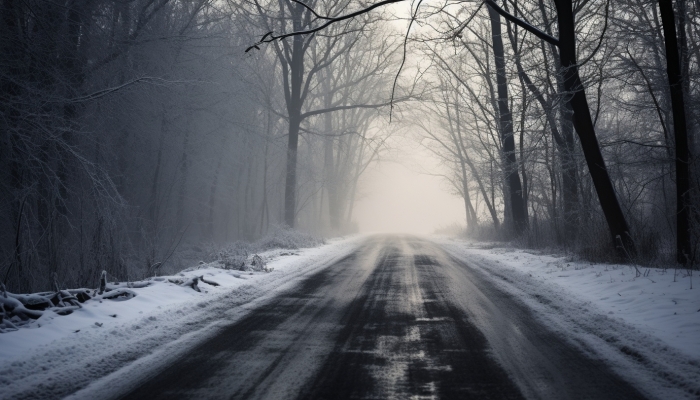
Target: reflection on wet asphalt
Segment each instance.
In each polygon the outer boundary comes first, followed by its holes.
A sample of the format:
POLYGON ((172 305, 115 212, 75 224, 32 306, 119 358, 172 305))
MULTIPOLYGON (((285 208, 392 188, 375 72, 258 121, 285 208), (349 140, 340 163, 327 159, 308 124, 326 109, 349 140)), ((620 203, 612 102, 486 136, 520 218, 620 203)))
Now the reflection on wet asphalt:
POLYGON ((591 359, 537 323, 527 309, 474 273, 469 266, 453 259, 434 243, 414 237, 376 236, 369 239, 352 254, 307 279, 297 287, 272 299, 210 340, 193 349, 177 362, 149 378, 123 397, 136 399, 181 398, 284 399, 507 399, 533 398, 570 399, 611 399, 644 398, 636 390, 612 373, 602 362, 591 359))

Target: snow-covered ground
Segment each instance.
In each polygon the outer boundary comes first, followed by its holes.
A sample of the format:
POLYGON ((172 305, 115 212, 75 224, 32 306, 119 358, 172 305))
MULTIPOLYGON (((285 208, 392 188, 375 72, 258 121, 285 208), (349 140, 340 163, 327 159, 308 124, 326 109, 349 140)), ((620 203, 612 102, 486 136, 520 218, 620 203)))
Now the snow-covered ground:
POLYGON ((175 277, 184 279, 200 276, 221 286, 213 286, 200 282, 201 292, 169 282, 163 277, 151 281, 149 286, 132 290, 137 293, 136 297, 123 301, 89 301, 70 315, 60 316, 48 312, 28 328, 22 328, 17 331, 0 334, 0 398, 60 398, 79 389, 85 389, 76 397, 83 398, 91 397, 90 392, 105 387, 100 385, 113 379, 129 379, 128 374, 140 373, 141 369, 132 364, 147 365, 150 370, 159 363, 165 364, 179 354, 215 333, 223 326, 242 317, 259 303, 281 291, 287 289, 308 275, 330 265, 334 259, 342 258, 356 247, 361 237, 331 240, 321 247, 296 250, 271 250, 260 254, 273 272, 244 272, 221 268, 218 262, 200 265, 186 270, 175 277))
POLYGON ((441 238, 436 240, 452 255, 491 279, 499 287, 517 297, 535 310, 534 314, 577 346, 595 357, 604 359, 619 373, 660 398, 700 398, 700 286, 700 280, 680 270, 639 268, 640 276, 634 266, 571 261, 566 257, 547 255, 525 250, 487 246, 462 240, 441 238))
MULTIPOLYGON (((107 397, 110 383, 129 381, 172 361, 189 349, 218 332, 223 326, 239 319, 262 302, 353 251, 364 236, 332 240, 320 247, 297 250, 272 250, 262 253, 273 272, 245 272, 223 269, 216 263, 195 266, 175 277, 184 279, 200 276, 221 285, 214 287, 200 282, 201 293, 163 279, 152 281, 150 286, 134 290, 138 296, 125 301, 89 301, 71 315, 58 317, 48 313, 30 327, 0 335, 0 398, 58 398, 76 392, 71 398, 107 397)), ((672 269, 640 269, 640 277, 633 266, 590 263, 523 250, 493 247, 461 240, 440 238, 436 240, 450 253, 532 308, 535 315, 588 354, 605 360, 619 373, 660 398, 700 398, 700 291, 698 279, 672 269)))

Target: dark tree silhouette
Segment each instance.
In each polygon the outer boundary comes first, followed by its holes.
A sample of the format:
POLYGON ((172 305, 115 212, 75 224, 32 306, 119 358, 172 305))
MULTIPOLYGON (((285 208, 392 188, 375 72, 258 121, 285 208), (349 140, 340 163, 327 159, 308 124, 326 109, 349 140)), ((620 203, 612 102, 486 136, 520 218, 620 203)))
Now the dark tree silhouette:
POLYGON ((511 208, 514 231, 519 234, 527 228, 528 224, 527 209, 521 182, 518 172, 518 162, 516 157, 512 114, 509 107, 509 101, 508 86, 506 78, 505 54, 502 36, 501 22, 498 13, 493 8, 489 8, 489 14, 491 26, 492 40, 496 71, 497 100, 499 115, 499 123, 505 168, 506 183, 508 187, 509 204, 511 208))
POLYGON ((688 137, 683 88, 683 79, 679 59, 676 26, 672 0, 658 0, 663 27, 666 55, 667 73, 671 96, 675 146, 676 189, 677 213, 676 217, 677 241, 677 263, 686 265, 690 260, 691 252, 691 244, 689 218, 690 212, 690 194, 688 137))

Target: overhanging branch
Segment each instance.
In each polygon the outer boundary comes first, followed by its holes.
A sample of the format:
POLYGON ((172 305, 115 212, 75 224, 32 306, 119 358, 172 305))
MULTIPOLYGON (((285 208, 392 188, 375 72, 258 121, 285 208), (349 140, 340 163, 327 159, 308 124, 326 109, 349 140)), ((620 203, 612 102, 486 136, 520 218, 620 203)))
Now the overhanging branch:
MULTIPOLYGON (((280 35, 276 35, 272 32, 269 32, 264 35, 260 41, 249 47, 244 51, 247 52, 253 49, 260 49, 259 44, 268 43, 289 37, 315 33, 322 30, 335 23, 343 21, 367 13, 372 10, 385 5, 406 1, 407 0, 384 0, 377 3, 354 12, 336 17, 321 17, 315 12, 311 12, 317 17, 315 18, 326 20, 326 22, 318 27, 305 30, 292 32, 280 35)), ((307 10, 310 9, 308 6, 304 5, 307 10)))
MULTIPOLYGON (((259 45, 283 39, 289 37, 316 33, 326 28, 331 25, 369 12, 377 8, 390 4, 407 1, 408 0, 384 0, 357 11, 336 17, 331 17, 321 16, 309 6, 298 0, 290 0, 301 5, 315 16, 316 19, 325 20, 326 22, 314 28, 279 35, 275 35, 273 31, 268 32, 262 36, 261 40, 246 49, 245 52, 255 49, 260 50, 259 45)), ((485 0, 482 4, 485 3, 500 15, 543 40, 555 46, 559 46, 559 40, 524 21, 514 16, 499 6, 492 0, 485 0)), ((461 24, 455 35, 456 37, 471 20, 476 13, 465 23, 461 24)))
POLYGON ((514 16, 503 9, 499 6, 492 0, 483 0, 486 4, 499 14, 508 20, 512 22, 543 40, 555 46, 559 46, 559 40, 538 29, 524 21, 514 16))

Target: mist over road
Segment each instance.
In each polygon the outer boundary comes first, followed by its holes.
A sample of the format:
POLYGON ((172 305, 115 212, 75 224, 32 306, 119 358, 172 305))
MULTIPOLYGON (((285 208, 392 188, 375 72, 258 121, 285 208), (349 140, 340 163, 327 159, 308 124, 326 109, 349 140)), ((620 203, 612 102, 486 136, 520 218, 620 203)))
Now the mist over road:
POLYGON ((349 255, 309 278, 294 289, 270 300, 208 341, 193 349, 171 366, 147 376, 124 397, 134 399, 208 398, 257 399, 398 399, 421 398, 459 399, 517 399, 521 398, 582 399, 613 399, 644 398, 639 392, 617 376, 603 362, 590 358, 538 323, 527 308, 473 271, 468 264, 453 258, 437 245, 427 240, 406 236, 372 236, 349 255))

